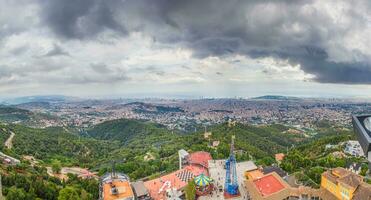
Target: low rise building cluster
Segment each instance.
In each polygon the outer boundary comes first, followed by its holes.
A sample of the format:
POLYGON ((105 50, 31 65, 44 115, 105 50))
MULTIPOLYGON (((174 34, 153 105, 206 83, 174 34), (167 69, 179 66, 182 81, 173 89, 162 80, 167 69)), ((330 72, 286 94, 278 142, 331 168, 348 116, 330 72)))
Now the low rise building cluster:
MULTIPOLYGON (((162 200, 185 199, 185 190, 187 186, 192 180, 196 188, 196 198, 200 200, 215 200, 234 199, 241 200, 245 199, 260 200, 284 200, 289 199, 338 200, 367 200, 371 199, 371 185, 365 182, 361 176, 349 170, 342 168, 329 169, 322 174, 320 188, 313 188, 297 184, 291 184, 289 179, 292 178, 286 171, 275 165, 263 167, 257 165, 252 161, 237 162, 236 169, 239 191, 238 196, 230 197, 225 194, 226 164, 226 160, 213 160, 209 153, 200 151, 200 152, 189 153, 184 150, 179 150, 179 157, 180 165, 178 170, 161 176, 152 180, 131 182, 127 176, 121 174, 114 176, 106 175, 101 180, 101 200, 129 200, 133 199, 146 200, 162 200)), ((276 157, 280 161, 284 156, 284 154, 277 154, 276 157)))

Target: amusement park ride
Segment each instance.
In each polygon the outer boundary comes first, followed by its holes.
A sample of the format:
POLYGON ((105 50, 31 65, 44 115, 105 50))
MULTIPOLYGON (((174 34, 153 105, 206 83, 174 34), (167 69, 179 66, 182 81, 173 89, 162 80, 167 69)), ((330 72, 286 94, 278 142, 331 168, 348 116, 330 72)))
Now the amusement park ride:
POLYGON ((236 163, 236 159, 234 153, 234 143, 235 137, 233 134, 232 139, 230 153, 230 155, 227 161, 226 162, 226 175, 224 191, 224 195, 227 199, 228 197, 230 198, 238 196, 240 196, 240 192, 239 192, 237 176, 236 163))

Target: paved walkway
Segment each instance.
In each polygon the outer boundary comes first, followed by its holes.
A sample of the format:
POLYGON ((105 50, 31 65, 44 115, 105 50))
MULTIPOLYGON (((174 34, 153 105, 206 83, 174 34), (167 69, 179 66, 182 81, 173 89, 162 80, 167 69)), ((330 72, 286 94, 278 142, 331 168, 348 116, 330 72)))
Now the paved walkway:
MULTIPOLYGON (((215 186, 220 189, 213 192, 212 195, 200 197, 199 199, 202 200, 224 200, 224 185, 225 181, 226 171, 224 168, 225 162, 225 160, 211 160, 213 161, 209 161, 209 170, 210 176, 214 181, 215 186)), ((241 195, 241 196, 234 198, 230 199, 233 200, 245 200, 249 199, 248 196, 247 191, 245 188, 244 182, 245 180, 244 173, 247 167, 246 166, 246 162, 240 162, 242 163, 237 163, 237 172, 238 178, 239 188, 241 195)))
POLYGON ((14 139, 15 133, 11 131, 10 130, 11 135, 9 137, 6 141, 5 144, 4 144, 7 149, 11 149, 13 146, 13 142, 12 144, 13 140, 13 137, 14 139))

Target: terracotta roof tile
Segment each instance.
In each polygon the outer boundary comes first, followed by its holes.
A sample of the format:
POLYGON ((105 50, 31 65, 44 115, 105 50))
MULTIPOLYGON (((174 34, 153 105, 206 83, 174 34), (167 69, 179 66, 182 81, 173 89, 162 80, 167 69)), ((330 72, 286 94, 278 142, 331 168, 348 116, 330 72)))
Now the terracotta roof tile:
POLYGON ((191 165, 192 164, 198 164, 207 168, 208 168, 208 161, 213 159, 212 158, 210 154, 210 153, 202 151, 198 151, 200 152, 195 152, 190 154, 188 159, 191 165))

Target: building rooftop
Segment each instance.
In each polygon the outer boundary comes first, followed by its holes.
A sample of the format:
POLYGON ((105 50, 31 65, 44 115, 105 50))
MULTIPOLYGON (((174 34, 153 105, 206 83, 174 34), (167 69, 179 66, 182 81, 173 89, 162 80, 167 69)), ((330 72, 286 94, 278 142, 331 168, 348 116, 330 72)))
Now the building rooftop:
POLYGON ((364 199, 371 200, 371 185, 364 182, 363 181, 363 177, 347 170, 339 167, 334 169, 326 171, 322 175, 332 182, 336 184, 340 184, 344 186, 347 186, 355 190, 353 199, 362 200, 364 199))
POLYGON ((253 161, 248 161, 244 162, 240 162, 242 163, 244 168, 245 168, 246 171, 250 171, 257 170, 258 168, 253 161))
POLYGON ((353 188, 357 188, 363 181, 363 179, 362 177, 343 168, 339 167, 325 172, 322 175, 335 184, 340 183, 347 185, 353 188))
POLYGON ((341 177, 343 177, 349 174, 350 174, 350 172, 343 168, 339 167, 338 167, 336 168, 335 168, 331 170, 331 174, 332 174, 340 178, 341 177))
POLYGON ((132 183, 132 186, 134 190, 137 197, 139 197, 149 195, 149 192, 145 186, 143 181, 139 181, 132 183))
POLYGON ((175 188, 177 190, 183 189, 188 183, 188 182, 196 176, 203 174, 208 175, 207 169, 204 169, 206 168, 199 166, 193 165, 191 166, 187 166, 182 169, 176 171, 156 179, 144 182, 145 187, 148 189, 150 195, 154 200, 158 200, 163 199, 166 195, 166 191, 169 189, 175 188))
POLYGON ((182 149, 178 151, 179 156, 183 158, 189 155, 189 153, 183 149, 182 149))
POLYGON ((353 197, 353 200, 371 200, 371 185, 363 184, 359 186, 355 193, 353 197))
POLYGON ((103 176, 102 175, 101 181, 103 184, 111 182, 113 179, 118 180, 126 181, 130 181, 129 177, 125 174, 120 173, 116 173, 113 175, 110 173, 108 173, 103 176))
POLYGON ((282 161, 284 159, 285 155, 286 154, 280 153, 276 154, 275 155, 275 160, 278 161, 282 161))
POLYGON ((354 188, 356 188, 362 183, 363 179, 363 178, 353 173, 350 174, 344 177, 338 179, 338 182, 341 183, 348 185, 354 188))
POLYGON ((276 172, 279 176, 283 177, 287 176, 287 172, 286 172, 282 169, 280 167, 274 166, 266 166, 268 167, 264 167, 262 170, 262 171, 264 174, 268 174, 272 172, 276 172))
POLYGON ((258 179, 257 179, 253 181, 255 185, 255 186, 263 197, 266 196, 268 196, 279 191, 283 190, 285 187, 278 179, 271 174, 270 174, 258 179))
POLYGON ((210 154, 210 153, 202 151, 198 151, 200 152, 195 152, 190 154, 188 160, 190 164, 197 164, 202 166, 208 168, 208 161, 213 159, 212 158, 210 154))
POLYGON ((105 200, 115 200, 122 199, 129 200, 134 199, 134 194, 132 188, 131 188, 129 180, 127 176, 123 174, 116 174, 113 176, 110 174, 106 174, 102 179, 102 199, 105 200))
POLYGON ((272 173, 265 175, 261 178, 256 180, 245 180, 245 187, 248 191, 251 199, 258 200, 272 200, 292 198, 293 199, 298 199, 303 198, 310 199, 314 198, 317 199, 336 200, 337 198, 329 192, 323 188, 317 189, 312 188, 303 186, 292 187, 279 176, 276 172, 272 172, 272 173))
POLYGON ((246 174, 248 177, 248 178, 253 180, 258 179, 264 176, 264 174, 259 170, 254 170, 250 171, 247 171, 246 174))

